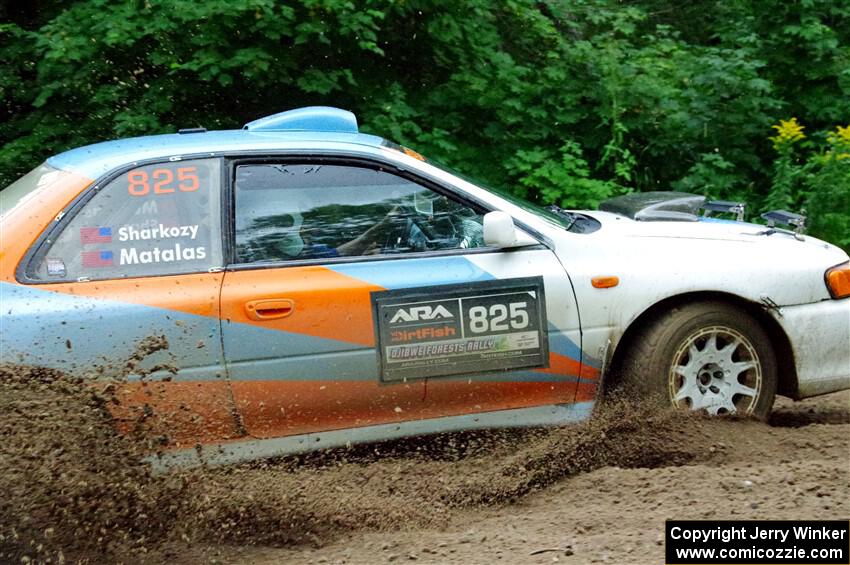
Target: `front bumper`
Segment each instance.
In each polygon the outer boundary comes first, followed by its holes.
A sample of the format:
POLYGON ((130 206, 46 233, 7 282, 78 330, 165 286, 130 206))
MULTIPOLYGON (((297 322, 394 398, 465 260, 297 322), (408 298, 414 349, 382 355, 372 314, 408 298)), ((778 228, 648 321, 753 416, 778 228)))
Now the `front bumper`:
POLYGON ((840 300, 829 300, 810 304, 781 307, 780 312, 771 311, 773 315, 788 337, 793 351, 798 381, 797 398, 809 397, 850 388, 850 297, 840 300))

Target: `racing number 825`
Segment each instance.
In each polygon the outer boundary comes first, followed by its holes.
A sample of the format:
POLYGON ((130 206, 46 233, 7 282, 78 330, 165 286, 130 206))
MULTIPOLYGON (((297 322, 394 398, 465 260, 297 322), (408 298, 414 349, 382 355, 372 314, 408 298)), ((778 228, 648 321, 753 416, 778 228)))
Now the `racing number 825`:
POLYGON ((525 329, 529 324, 529 317, 526 310, 527 302, 513 302, 507 305, 503 304, 493 304, 488 307, 484 306, 475 306, 468 309, 469 319, 469 329, 474 333, 494 332, 525 329))
MULTIPOLYGON (((168 187, 174 180, 174 174, 171 169, 161 168, 152 170, 150 177, 145 170, 137 170, 127 173, 128 193, 133 196, 145 196, 151 192, 151 186, 150 179, 153 178, 153 194, 166 194, 175 192, 175 187, 168 187)), ((178 182, 177 189, 182 192, 193 192, 201 188, 197 173, 197 167, 180 167, 176 169, 178 182)))

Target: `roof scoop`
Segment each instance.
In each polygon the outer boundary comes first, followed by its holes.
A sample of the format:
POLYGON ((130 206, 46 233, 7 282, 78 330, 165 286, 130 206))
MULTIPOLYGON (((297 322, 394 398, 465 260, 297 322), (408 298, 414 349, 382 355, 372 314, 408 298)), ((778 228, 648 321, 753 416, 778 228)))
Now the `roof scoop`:
POLYGON ((268 131, 278 132, 283 131, 310 131, 348 133, 359 133, 356 117, 352 112, 333 107, 319 106, 314 106, 295 109, 275 114, 249 122, 243 126, 244 130, 261 132, 268 131))
POLYGON ((639 221, 698 221, 697 214, 707 199, 703 196, 682 192, 664 191, 653 191, 655 192, 633 193, 613 198, 602 202, 599 206, 600 210, 617 214, 639 221))

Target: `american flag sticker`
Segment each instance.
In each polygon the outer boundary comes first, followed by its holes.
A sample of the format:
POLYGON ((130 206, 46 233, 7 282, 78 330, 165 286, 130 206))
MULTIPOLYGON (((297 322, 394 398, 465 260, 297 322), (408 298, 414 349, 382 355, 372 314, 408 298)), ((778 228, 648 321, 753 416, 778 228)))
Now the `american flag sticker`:
POLYGON ((93 251, 91 252, 82 252, 82 266, 88 268, 100 268, 113 266, 113 251, 93 251))
POLYGON ((111 227, 84 227, 80 229, 80 236, 82 244, 94 244, 111 243, 112 239, 112 231, 111 227))

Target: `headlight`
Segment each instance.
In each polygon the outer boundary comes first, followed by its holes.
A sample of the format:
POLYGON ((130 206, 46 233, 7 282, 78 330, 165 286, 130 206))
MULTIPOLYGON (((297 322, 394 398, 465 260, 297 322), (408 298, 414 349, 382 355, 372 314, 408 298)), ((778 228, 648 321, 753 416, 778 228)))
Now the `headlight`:
POLYGON ((850 261, 834 266, 825 272, 825 282, 833 299, 838 299, 850 296, 850 261))

